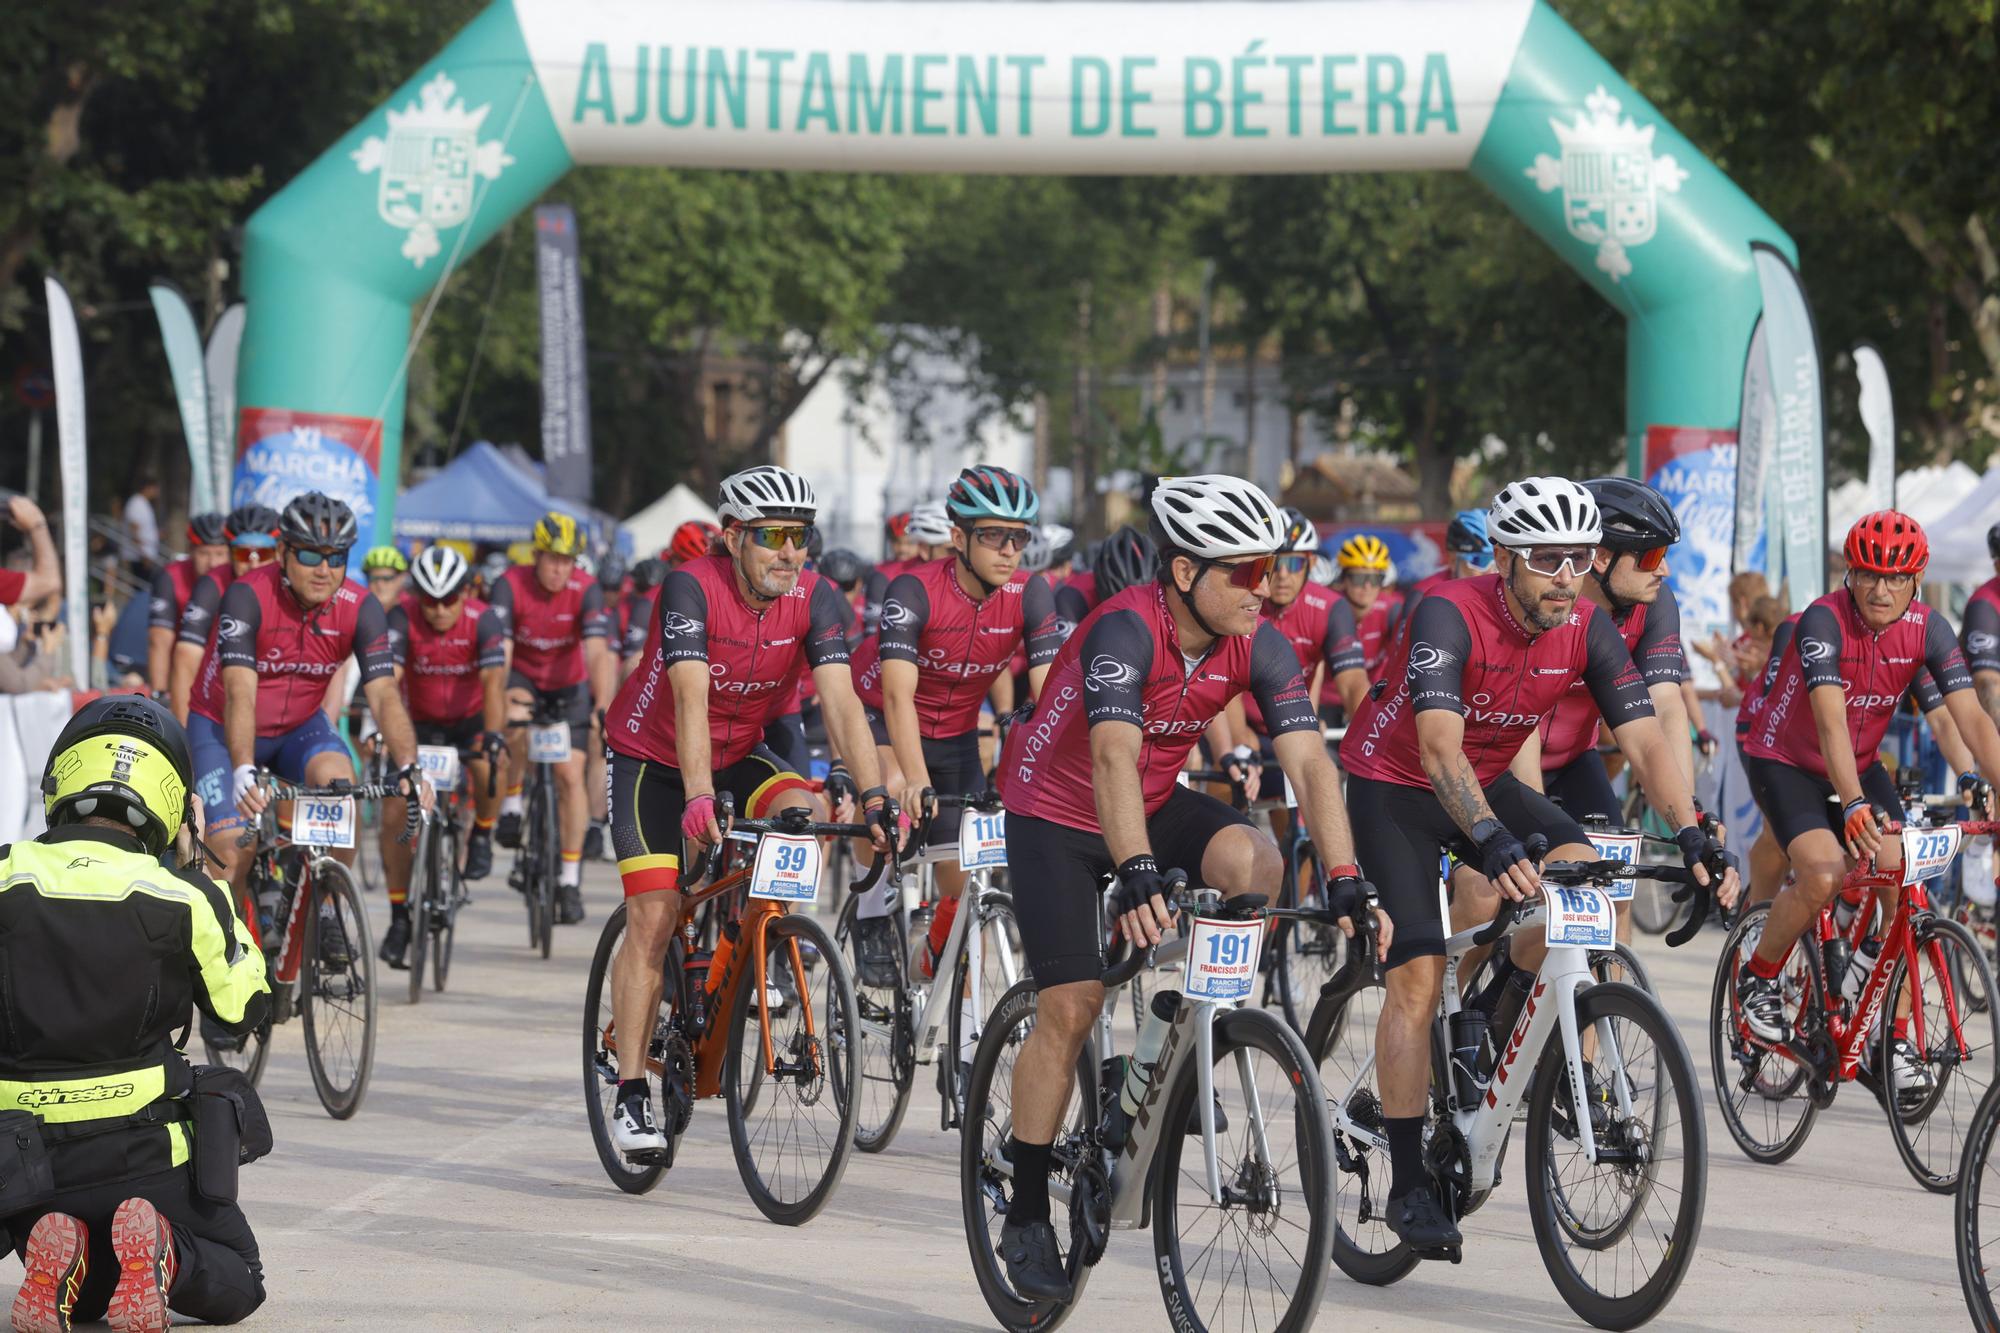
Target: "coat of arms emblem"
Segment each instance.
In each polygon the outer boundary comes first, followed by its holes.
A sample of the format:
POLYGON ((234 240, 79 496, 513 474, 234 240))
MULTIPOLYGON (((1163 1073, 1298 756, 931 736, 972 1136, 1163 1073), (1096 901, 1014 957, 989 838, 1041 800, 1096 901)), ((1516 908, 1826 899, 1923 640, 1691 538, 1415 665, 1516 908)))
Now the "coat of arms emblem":
POLYGON ((1560 160, 1541 153, 1525 172, 1545 193, 1561 188, 1566 230, 1578 239, 1597 247, 1596 266, 1616 282, 1633 271, 1628 250, 1652 239, 1658 227, 1657 194, 1662 190, 1676 193, 1689 175, 1671 155, 1653 155, 1654 126, 1639 127, 1630 117, 1620 116, 1621 103, 1599 84, 1569 125, 1552 116, 1549 123, 1561 147, 1560 160))
POLYGON ((501 140, 479 142, 479 133, 491 105, 468 109, 449 76, 441 71, 421 87, 418 100, 387 110, 388 137, 369 136, 351 155, 361 173, 378 172, 377 208, 381 219, 409 233, 400 252, 418 268, 441 251, 439 231, 464 223, 471 216, 477 179, 494 180, 514 161, 501 140))

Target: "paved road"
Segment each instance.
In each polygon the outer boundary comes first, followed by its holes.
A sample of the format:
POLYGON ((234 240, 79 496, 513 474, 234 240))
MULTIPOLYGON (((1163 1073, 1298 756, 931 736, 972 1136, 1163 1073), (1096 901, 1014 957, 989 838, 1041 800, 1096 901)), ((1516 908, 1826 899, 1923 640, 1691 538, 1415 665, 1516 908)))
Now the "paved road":
MULTIPOLYGON (((609 866, 590 866, 586 892, 591 922, 558 932, 555 958, 530 957, 518 900, 492 879, 463 919, 450 992, 411 1009, 391 981, 372 1088, 358 1117, 340 1124, 322 1114, 307 1079, 297 1025, 280 1032, 263 1088, 277 1131, 279 1151, 245 1174, 246 1205, 264 1248, 271 1299, 255 1323, 258 1329, 600 1327, 643 1321, 678 1330, 792 1328, 923 1329, 992 1327, 968 1267, 956 1193, 956 1137, 940 1133, 921 1076, 913 1109, 889 1152, 856 1156, 832 1205, 803 1230, 767 1224, 742 1193, 719 1102, 701 1103, 680 1163, 653 1194, 630 1198, 606 1181, 590 1144, 579 1093, 579 1012, 588 956, 618 888, 609 866)), ((1710 1194, 1699 1259, 1658 1327, 1844 1329, 1958 1328, 1966 1322, 1951 1253, 1949 1199, 1923 1193, 1901 1168, 1875 1104, 1849 1089, 1792 1164, 1761 1169, 1739 1156, 1709 1102, 1710 1194)), ((1371 1289, 1332 1274, 1322 1327, 1417 1329, 1579 1327, 1541 1269, 1517 1171, 1469 1225, 1463 1266, 1427 1264, 1392 1289, 1371 1289)), ((1147 1236, 1120 1234, 1088 1290, 1087 1328, 1152 1329, 1164 1325, 1147 1236)), ((1707 1082, 1704 1012, 1716 933, 1680 952, 1641 944, 1707 1082)))

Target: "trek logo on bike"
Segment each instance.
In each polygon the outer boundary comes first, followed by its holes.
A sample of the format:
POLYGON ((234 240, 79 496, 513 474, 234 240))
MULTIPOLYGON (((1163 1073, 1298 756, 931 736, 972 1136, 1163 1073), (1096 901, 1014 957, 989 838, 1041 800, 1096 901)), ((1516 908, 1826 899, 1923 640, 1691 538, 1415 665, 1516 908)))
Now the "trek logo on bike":
POLYGON ((537 764, 566 762, 572 749, 568 722, 558 722, 548 726, 530 727, 529 732, 529 761, 537 764))
POLYGON ((1914 885, 1942 874, 1957 856, 1962 841, 1962 830, 1955 826, 1933 829, 1904 829, 1901 834, 1903 853, 1903 885, 1914 885))
POLYGON ((1005 811, 996 811, 990 814, 967 808, 962 817, 959 838, 959 859, 961 868, 967 871, 1007 866, 1005 811))
POLYGON ((456 748, 445 746, 418 746, 419 765, 435 790, 441 793, 457 790, 460 776, 460 757, 456 748))
MULTIPOLYGON (((1589 840, 1600 860, 1617 861, 1629 866, 1636 862, 1640 838, 1638 833, 1610 833, 1590 832, 1589 840)), ((1609 897, 1615 902, 1629 900, 1633 897, 1634 881, 1630 878, 1618 878, 1608 888, 1609 897)))
POLYGON ((294 843, 323 848, 343 849, 355 847, 355 804, 351 797, 319 797, 302 799, 295 803, 291 837, 294 843))
POLYGON ((1239 921, 1195 918, 1191 923, 1183 991, 1191 999, 1230 1002, 1246 999, 1252 990, 1260 954, 1264 924, 1262 920, 1239 921))
POLYGON ((749 889, 749 896, 783 902, 811 904, 816 901, 820 881, 821 849, 817 839, 767 833, 760 841, 749 889))
POLYGON ((1585 886, 1554 886, 1545 884, 1546 913, 1545 936, 1547 945, 1607 949, 1615 945, 1615 910, 1609 897, 1602 890, 1585 886))

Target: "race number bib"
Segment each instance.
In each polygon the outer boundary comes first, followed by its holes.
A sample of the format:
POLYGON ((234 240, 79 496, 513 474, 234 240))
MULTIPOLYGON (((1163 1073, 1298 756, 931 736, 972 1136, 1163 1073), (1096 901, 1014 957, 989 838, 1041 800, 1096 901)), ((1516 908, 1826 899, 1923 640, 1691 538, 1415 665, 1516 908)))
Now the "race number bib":
POLYGON ((567 722, 559 722, 552 725, 531 727, 529 731, 529 760, 534 763, 561 763, 567 761, 571 752, 570 728, 567 722))
POLYGON ((810 904, 816 901, 820 879, 821 849, 817 840, 810 837, 768 834, 760 840, 748 896, 784 902, 810 904))
POLYGON ((418 746, 419 765, 435 790, 442 793, 455 790, 459 783, 461 769, 459 753, 455 747, 435 746, 418 746))
POLYGON ((963 814, 959 835, 959 859, 962 868, 967 871, 1003 866, 1007 864, 1004 811, 989 813, 967 808, 963 814))
POLYGON ((1949 867, 1959 851, 1962 834, 1957 826, 1933 829, 1904 829, 1901 834, 1903 854, 1903 885, 1913 885, 1940 875, 1949 867))
POLYGON ((1240 1001, 1250 995, 1258 967, 1264 924, 1262 919, 1242 921, 1195 918, 1191 924, 1183 991, 1192 999, 1229 1002, 1240 1001))
POLYGON ((1546 909, 1545 936, 1548 945, 1608 949, 1615 945, 1615 910, 1608 895, 1596 887, 1544 885, 1546 909))
MULTIPOLYGON (((1637 861, 1641 835, 1637 833, 1611 833, 1592 831, 1587 835, 1600 860, 1617 861, 1629 866, 1637 861)), ((1608 889, 1608 895, 1614 902, 1632 899, 1635 883, 1630 877, 1613 880, 1608 889)))
POLYGON ((355 844, 355 803, 351 797, 317 797, 295 801, 292 828, 292 839, 295 843, 324 848, 352 848, 355 844))

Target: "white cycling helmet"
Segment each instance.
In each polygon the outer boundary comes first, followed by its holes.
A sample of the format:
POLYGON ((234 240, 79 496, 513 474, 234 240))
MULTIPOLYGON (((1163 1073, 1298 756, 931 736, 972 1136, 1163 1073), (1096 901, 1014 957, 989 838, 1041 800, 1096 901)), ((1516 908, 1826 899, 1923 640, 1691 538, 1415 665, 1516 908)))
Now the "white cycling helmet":
POLYGON ((1334 562, 1322 552, 1315 555, 1311 564, 1309 572, 1309 579, 1316 584, 1331 587, 1338 579, 1338 570, 1334 562))
POLYGON ((455 595, 471 575, 470 565, 463 555, 450 546, 438 544, 426 547, 417 557, 412 566, 412 580, 421 594, 434 599, 445 600, 455 595))
POLYGON ((1561 477, 1530 477, 1503 487, 1495 497, 1488 514, 1488 531, 1495 545, 1513 548, 1540 546, 1596 546, 1602 538, 1600 509, 1591 493, 1577 482, 1561 477))
POLYGON ((1043 527, 1032 527, 1030 533, 1028 544, 1023 548, 1019 567, 1031 573, 1043 572, 1050 567, 1053 550, 1043 527))
POLYGON ((813 488, 801 475, 775 465, 762 465, 733 474, 721 483, 719 513, 723 519, 752 524, 769 518, 811 523, 816 517, 817 503, 813 488))
POLYGON ((1177 549, 1201 560, 1274 553, 1286 545, 1287 520, 1263 491, 1245 479, 1223 474, 1211 474, 1161 479, 1151 500, 1156 537, 1161 545, 1177 549))
POLYGON ((913 505, 905 535, 909 539, 925 545, 950 545, 953 526, 944 502, 932 500, 913 505))

